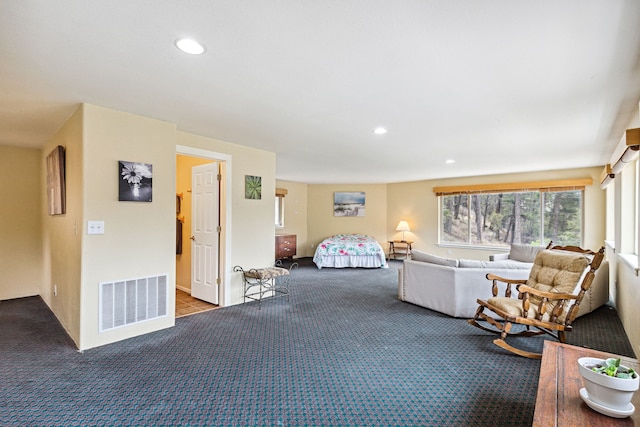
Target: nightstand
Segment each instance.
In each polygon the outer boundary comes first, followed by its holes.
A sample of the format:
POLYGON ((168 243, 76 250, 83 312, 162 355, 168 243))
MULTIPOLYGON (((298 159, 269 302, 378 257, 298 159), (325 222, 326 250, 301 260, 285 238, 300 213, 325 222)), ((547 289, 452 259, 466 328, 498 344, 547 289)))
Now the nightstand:
POLYGON ((396 259, 401 258, 408 259, 411 257, 412 241, 392 240, 394 241, 388 241, 389 246, 388 255, 388 259, 396 259))

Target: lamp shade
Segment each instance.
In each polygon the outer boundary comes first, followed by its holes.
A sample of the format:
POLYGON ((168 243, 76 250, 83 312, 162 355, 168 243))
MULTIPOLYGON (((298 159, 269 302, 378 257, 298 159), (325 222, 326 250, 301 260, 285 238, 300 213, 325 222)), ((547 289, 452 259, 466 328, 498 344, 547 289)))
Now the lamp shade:
POLYGON ((396 231, 401 231, 403 232, 410 231, 410 228, 407 222, 408 221, 400 221, 397 226, 396 229, 396 231))

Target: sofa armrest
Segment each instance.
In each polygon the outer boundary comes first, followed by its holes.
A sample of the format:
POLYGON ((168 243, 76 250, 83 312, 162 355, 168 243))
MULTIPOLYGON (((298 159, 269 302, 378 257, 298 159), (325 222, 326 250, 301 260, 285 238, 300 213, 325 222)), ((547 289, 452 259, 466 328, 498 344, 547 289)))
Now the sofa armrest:
POLYGON ((501 253, 497 254, 493 254, 489 256, 489 259, 490 261, 507 260, 509 259, 509 253, 501 253))

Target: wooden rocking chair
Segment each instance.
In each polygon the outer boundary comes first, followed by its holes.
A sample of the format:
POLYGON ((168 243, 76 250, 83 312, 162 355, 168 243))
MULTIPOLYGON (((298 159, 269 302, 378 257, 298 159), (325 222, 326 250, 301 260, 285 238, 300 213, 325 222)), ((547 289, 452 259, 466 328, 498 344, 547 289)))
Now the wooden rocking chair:
POLYGON ((487 279, 492 281, 492 289, 493 297, 486 300, 477 299, 479 306, 473 319, 469 319, 468 323, 483 330, 501 335, 492 342, 498 346, 521 356, 540 360, 542 355, 513 347, 505 341, 508 335, 521 336, 534 336, 547 333, 565 344, 566 340, 565 332, 572 331, 572 323, 577 315, 581 301, 593 282, 594 276, 604 257, 604 246, 597 253, 574 246, 550 246, 538 253, 528 279, 524 280, 511 280, 492 274, 487 274, 487 279), (504 297, 498 297, 498 282, 507 283, 504 297), (525 325, 525 329, 519 332, 510 333, 513 324, 525 325), (487 308, 503 320, 497 320, 483 312, 487 308), (511 297, 514 284, 518 293, 517 299, 511 297), (481 325, 478 321, 485 321, 494 328, 481 325))

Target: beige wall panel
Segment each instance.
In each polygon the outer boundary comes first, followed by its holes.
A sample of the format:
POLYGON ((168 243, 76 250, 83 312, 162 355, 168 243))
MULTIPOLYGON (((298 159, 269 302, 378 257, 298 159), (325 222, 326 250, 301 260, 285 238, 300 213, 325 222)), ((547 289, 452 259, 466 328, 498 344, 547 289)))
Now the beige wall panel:
POLYGON ((308 220, 308 238, 309 246, 313 245, 313 250, 326 237, 337 234, 357 233, 369 235, 376 239, 381 246, 386 250, 388 231, 386 226, 387 222, 387 184, 361 184, 337 185, 327 184, 317 185, 308 185, 308 206, 307 210, 308 220), (365 192, 365 217, 335 217, 333 210, 335 192, 361 192, 365 192))
POLYGON ((226 230, 229 234, 230 254, 225 262, 223 275, 230 277, 230 293, 223 295, 224 305, 243 303, 242 282, 239 274, 231 272, 234 265, 240 265, 246 268, 273 266, 275 253, 274 236, 275 158, 274 153, 242 146, 209 138, 178 131, 178 145, 227 155, 232 159, 226 166, 226 179, 230 180, 231 194, 227 195, 227 203, 232 204, 227 208, 231 214, 229 222, 232 230, 226 230), (262 199, 245 199, 245 175, 260 176, 262 180, 262 199))
POLYGON ((628 337, 632 345, 636 356, 640 355, 640 310, 637 309, 640 302, 640 279, 630 267, 622 260, 618 260, 615 264, 617 275, 617 288, 615 297, 616 307, 628 337))
POLYGON ((84 183, 83 170, 83 122, 84 110, 81 105, 42 150, 41 170, 43 176, 41 180, 41 202, 45 207, 47 202, 46 167, 46 157, 54 147, 60 145, 65 147, 66 214, 49 216, 46 207, 42 209, 43 233, 42 232, 44 278, 40 292, 43 299, 50 307, 76 344, 80 347, 80 333, 82 321, 80 312, 82 288, 81 279, 81 268, 84 206, 83 205, 83 187, 84 183))
POLYGON ((174 322, 175 300, 175 250, 176 128, 174 124, 90 105, 85 105, 84 126, 84 219, 81 229, 84 241, 82 259, 82 320, 80 349, 85 349, 172 326, 174 322), (98 333, 98 286, 100 282, 154 276, 168 273, 169 293, 169 316, 109 331, 98 333), (151 164, 153 168, 152 202, 118 202, 118 185, 121 179, 118 160, 151 164), (88 235, 86 229, 88 220, 105 221, 105 235, 88 235))
POLYGON ((41 185, 41 150, 4 146, 0 146, 0 201, 0 237, 0 291, 0 300, 39 295, 42 281, 42 259, 41 255, 42 209, 40 193, 41 185))

